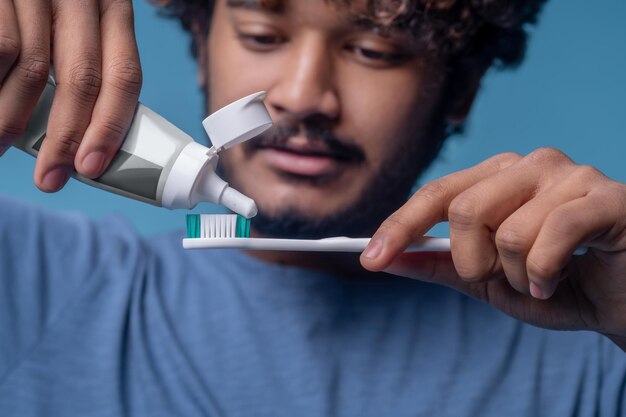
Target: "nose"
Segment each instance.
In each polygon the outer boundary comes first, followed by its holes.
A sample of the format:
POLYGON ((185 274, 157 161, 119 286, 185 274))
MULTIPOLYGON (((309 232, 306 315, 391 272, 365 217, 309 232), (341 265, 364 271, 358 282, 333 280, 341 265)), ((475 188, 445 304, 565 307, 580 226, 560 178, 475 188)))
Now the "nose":
POLYGON ((335 85, 335 77, 331 53, 323 40, 312 35, 303 39, 292 45, 286 53, 286 59, 277 81, 268 92, 266 103, 270 105, 272 110, 279 115, 287 115, 293 118, 302 119, 312 116, 323 116, 334 121, 339 117, 340 109, 340 101, 335 85))

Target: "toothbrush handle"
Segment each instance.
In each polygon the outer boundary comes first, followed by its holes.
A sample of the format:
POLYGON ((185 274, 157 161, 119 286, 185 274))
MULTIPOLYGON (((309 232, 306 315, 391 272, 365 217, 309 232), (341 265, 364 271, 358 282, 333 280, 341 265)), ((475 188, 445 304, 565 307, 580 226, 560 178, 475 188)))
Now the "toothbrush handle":
MULTIPOLYGON (((448 238, 423 237, 410 244, 404 252, 450 252, 450 242, 448 238)), ((338 246, 345 247, 345 249, 352 249, 352 251, 358 252, 363 251, 370 241, 370 238, 330 238, 326 239, 322 239, 318 242, 331 242, 336 241, 338 246)))
MULTIPOLYGON (((222 248, 253 250, 299 251, 334 252, 362 252, 370 242, 370 238, 358 238, 335 237, 315 240, 305 239, 284 239, 262 238, 189 238, 183 239, 183 248, 188 249, 215 249, 222 248)), ((412 243, 404 252, 450 252, 450 240, 446 238, 438 238, 425 236, 412 243)), ((578 248, 573 255, 583 255, 588 248, 578 248)))

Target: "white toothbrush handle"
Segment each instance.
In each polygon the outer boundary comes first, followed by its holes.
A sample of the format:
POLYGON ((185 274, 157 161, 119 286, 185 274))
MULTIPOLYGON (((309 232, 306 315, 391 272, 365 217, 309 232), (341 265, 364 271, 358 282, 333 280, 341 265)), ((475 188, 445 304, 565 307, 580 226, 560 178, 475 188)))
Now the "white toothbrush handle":
MULTIPOLYGON (((321 239, 316 240, 312 239, 285 239, 263 238, 191 238, 183 239, 183 247, 187 249, 216 248, 234 248, 256 250, 299 251, 362 252, 370 241, 370 238, 358 238, 337 237, 333 238, 321 239)), ((449 251, 449 240, 438 238, 424 238, 407 249, 407 251, 449 251)))
MULTIPOLYGON (((307 239, 284 239, 262 238, 189 238, 183 239, 183 248, 188 249, 198 249, 225 248, 255 250, 300 251, 341 252, 362 252, 369 242, 371 238, 358 238, 335 237, 315 240, 307 239)), ((423 237, 410 245, 404 252, 450 252, 450 240, 446 238, 423 237)), ((581 255, 586 253, 587 248, 578 248, 573 255, 581 255)))

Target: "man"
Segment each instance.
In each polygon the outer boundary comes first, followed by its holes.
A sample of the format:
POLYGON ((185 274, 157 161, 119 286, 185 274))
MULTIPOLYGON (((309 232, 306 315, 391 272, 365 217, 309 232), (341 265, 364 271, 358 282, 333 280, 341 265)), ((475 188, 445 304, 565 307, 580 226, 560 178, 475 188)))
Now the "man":
MULTIPOLYGON (((192 32, 209 112, 257 89, 268 91, 266 104, 278 126, 270 133, 224 154, 220 165, 231 184, 256 200, 260 214, 252 221, 256 235, 302 237, 375 234, 362 257, 289 253, 183 252, 177 235, 145 243, 120 224, 95 224, 78 217, 54 216, 12 201, 2 201, 0 269, 0 410, 7 415, 452 415, 617 415, 626 412, 626 339, 626 288, 624 246, 626 187, 585 166, 578 166, 557 150, 541 149, 526 156, 505 153, 425 186, 403 204, 413 182, 436 154, 446 135, 464 122, 484 71, 495 61, 511 65, 522 59, 525 23, 533 20, 542 2, 382 1, 378 2, 217 0, 166 4, 192 32), (401 254, 404 247, 443 219, 450 221, 452 254, 401 254), (385 271, 445 285, 435 285, 362 271, 361 265, 372 271, 385 271), (578 245, 590 248, 584 256, 571 258, 578 245), (526 323, 548 328, 591 332, 553 332, 526 323)), ((59 0, 46 9, 25 6, 26 2, 2 3, 4 39, 20 39, 19 52, 2 60, 0 101, 20 104, 0 121, 0 139, 7 146, 20 134, 47 70, 50 27, 45 16, 54 15, 53 59, 59 84, 46 141, 37 162, 35 181, 45 192, 62 187, 70 168, 94 178, 101 174, 123 137, 140 85, 129 3, 105 0, 79 10, 59 0)))

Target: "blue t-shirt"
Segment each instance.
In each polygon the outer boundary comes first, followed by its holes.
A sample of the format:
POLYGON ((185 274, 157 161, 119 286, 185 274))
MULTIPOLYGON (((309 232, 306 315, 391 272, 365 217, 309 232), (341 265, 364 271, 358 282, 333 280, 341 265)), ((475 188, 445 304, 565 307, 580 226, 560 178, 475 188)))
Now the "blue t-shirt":
POLYGON ((444 287, 383 275, 377 280, 332 275, 262 262, 237 251, 186 251, 181 248, 181 233, 154 239, 143 239, 120 221, 93 222, 82 216, 50 214, 16 201, 0 198, 0 417, 61 416, 187 416, 613 416, 626 415, 626 354, 596 333, 547 331, 515 321, 489 306, 444 287))

